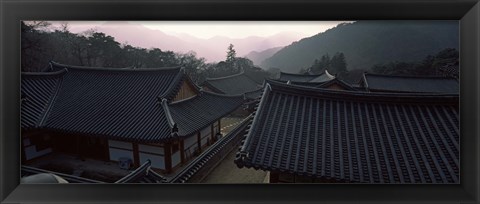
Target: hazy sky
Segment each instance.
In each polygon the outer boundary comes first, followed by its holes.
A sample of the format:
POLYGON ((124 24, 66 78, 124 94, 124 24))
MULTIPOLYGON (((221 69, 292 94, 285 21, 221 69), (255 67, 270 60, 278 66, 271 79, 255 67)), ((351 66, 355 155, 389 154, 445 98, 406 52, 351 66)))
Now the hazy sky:
MULTIPOLYGON (((290 32, 298 34, 301 37, 308 37, 324 31, 337 25, 343 21, 130 21, 128 22, 118 22, 118 24, 124 23, 127 24, 139 24, 151 29, 160 30, 170 35, 187 34, 199 38, 207 39, 217 36, 223 36, 233 38, 243 38, 251 36, 256 36, 265 37, 277 34, 283 32, 290 32)), ((71 31, 76 32, 84 31, 90 28, 101 27, 106 21, 69 21, 68 24, 71 31)), ((58 27, 62 22, 53 22, 53 25, 58 27)))
POLYGON ((338 25, 342 21, 70 21, 66 22, 56 21, 52 23, 53 29, 61 27, 63 23, 67 23, 69 31, 75 33, 80 33, 92 29, 105 33, 114 37, 116 41, 134 46, 146 48, 159 48, 163 50, 169 50, 182 53, 193 51, 210 62, 223 60, 225 57, 225 51, 230 43, 235 45, 235 49, 238 56, 244 56, 253 51, 259 52, 267 49, 286 46, 303 38, 309 37, 325 31, 338 25))

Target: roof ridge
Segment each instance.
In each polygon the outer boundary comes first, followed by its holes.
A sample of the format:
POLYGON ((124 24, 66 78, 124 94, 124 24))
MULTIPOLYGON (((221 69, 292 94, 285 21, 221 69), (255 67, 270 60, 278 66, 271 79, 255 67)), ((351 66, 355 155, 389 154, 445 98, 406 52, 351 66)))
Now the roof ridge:
POLYGON ((161 105, 164 110, 168 123, 171 129, 172 128, 175 126, 175 123, 172 116, 169 108, 167 103, 167 99, 166 98, 162 98, 161 101, 161 105))
POLYGON ((68 72, 68 69, 64 68, 62 69, 57 71, 51 72, 21 72, 21 75, 24 76, 49 76, 60 75, 65 73, 68 72))
POLYGON ((172 94, 173 90, 174 90, 179 86, 181 86, 181 83, 179 82, 183 81, 184 75, 186 74, 182 73, 184 72, 178 71, 175 77, 170 84, 168 88, 167 88, 162 96, 160 96, 158 97, 166 98, 170 99, 170 97, 172 94))
POLYGON ((174 102, 169 103, 169 105, 173 105, 180 104, 184 102, 191 101, 189 100, 194 100, 196 98, 201 96, 198 94, 193 96, 192 96, 188 98, 183 99, 176 101, 172 101, 174 102))
POLYGON ((355 90, 352 85, 351 85, 343 80, 342 80, 338 78, 334 78, 330 80, 325 82, 324 83, 317 86, 317 88, 324 88, 322 87, 327 86, 333 84, 335 82, 341 83, 339 84, 345 86, 345 88, 348 88, 352 90, 355 90))
POLYGON ((208 91, 202 91, 202 93, 211 95, 223 97, 230 98, 243 97, 244 94, 235 94, 237 95, 229 94, 221 94, 208 91))
POLYGON ((266 97, 272 90, 271 86, 267 81, 264 89, 256 110, 253 114, 252 112, 252 118, 253 116, 251 123, 250 128, 247 129, 246 133, 239 149, 238 154, 235 159, 235 160, 239 162, 237 165, 243 165, 245 160, 245 158, 249 156, 247 151, 246 150, 246 149, 252 138, 247 136, 253 131, 254 125, 258 119, 259 117, 256 115, 258 110, 265 105, 266 97))
POLYGON ((263 89, 265 87, 261 87, 261 88, 256 89, 258 90, 254 90, 246 92, 245 93, 245 94, 250 93, 256 92, 263 89))
POLYGON ((325 74, 326 73, 317 74, 313 75, 307 74, 301 74, 289 73, 280 71, 280 76, 283 74, 287 75, 300 76, 313 76, 318 77, 325 74))
MULTIPOLYGON (((61 87, 62 87, 64 78, 63 77, 59 77, 56 87, 55 86, 55 91, 52 97, 51 97, 45 110, 45 112, 40 121, 38 125, 39 127, 43 126, 47 119, 50 114, 50 111, 53 106, 54 103, 56 102, 57 96, 60 91, 61 87)), ((66 73, 66 69, 64 69, 64 73, 66 73)))
POLYGON ((438 75, 430 75, 426 76, 418 75, 395 75, 379 74, 366 72, 362 75, 367 76, 367 75, 374 76, 384 77, 397 78, 418 78, 435 79, 456 79, 453 77, 444 76, 438 75))
POLYGON ((289 85, 282 83, 269 80, 266 82, 272 85, 273 90, 277 90, 285 92, 290 92, 293 94, 298 94, 314 96, 318 96, 332 98, 343 98, 352 100, 354 97, 354 100, 378 101, 380 99, 388 99, 392 102, 401 99, 407 101, 411 99, 415 99, 430 100, 433 102, 437 102, 439 98, 450 99, 457 99, 458 101, 459 95, 457 94, 435 93, 401 93, 379 92, 364 92, 345 90, 336 90, 303 86, 295 85, 289 85))
POLYGON ((234 77, 243 75, 244 74, 246 73, 243 70, 239 73, 235 74, 222 77, 212 78, 206 78, 205 81, 212 81, 225 79, 234 77))
POLYGON ((202 84, 202 86, 207 86, 207 88, 211 89, 218 92, 224 93, 225 92, 219 89, 213 85, 208 81, 204 81, 202 84))

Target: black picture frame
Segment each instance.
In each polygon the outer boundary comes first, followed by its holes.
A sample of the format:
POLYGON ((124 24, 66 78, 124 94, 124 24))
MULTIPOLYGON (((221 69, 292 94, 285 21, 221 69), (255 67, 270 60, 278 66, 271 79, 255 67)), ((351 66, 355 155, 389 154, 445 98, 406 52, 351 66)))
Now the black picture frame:
POLYGON ((300 203, 313 202, 317 203, 326 202, 331 203, 348 202, 383 203, 387 202, 406 203, 428 202, 433 203, 476 203, 480 201, 479 152, 480 146, 479 135, 480 115, 479 103, 480 9, 480 3, 476 0, 393 0, 389 1, 369 0, 337 0, 320 1, 302 0, 204 0, 154 1, 150 0, 132 1, 89 0, 85 1, 71 0, 0 0, 1 25, 0 58, 1 65, 0 74, 1 79, 0 122, 0 199, 2 203, 95 203, 100 202, 123 203, 162 202, 201 203, 224 202, 251 203, 255 202, 270 203, 280 203, 287 202, 300 203), (19 185, 20 147, 19 143, 20 129, 20 88, 20 20, 26 20, 378 20, 460 20, 460 72, 461 100, 460 104, 461 130, 461 184, 428 185, 338 184, 274 184, 270 185, 254 184, 75 184, 68 185, 48 184, 19 185))

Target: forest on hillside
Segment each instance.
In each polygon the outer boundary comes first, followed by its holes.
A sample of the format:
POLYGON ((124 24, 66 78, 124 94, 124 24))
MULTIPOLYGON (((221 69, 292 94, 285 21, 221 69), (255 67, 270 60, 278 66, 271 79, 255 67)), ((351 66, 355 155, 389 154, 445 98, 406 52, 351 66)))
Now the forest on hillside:
POLYGON ((389 63, 393 61, 406 62, 413 62, 422 60, 429 55, 434 55, 444 49, 449 48, 458 49, 459 45, 459 28, 458 21, 356 21, 358 22, 341 24, 322 33, 301 40, 283 48, 262 63, 260 67, 267 68, 276 68, 285 72, 297 73, 301 69, 306 69, 315 61, 326 55, 334 56, 338 52, 344 53, 348 70, 369 70, 373 65, 389 63))
MULTIPOLYGON (((301 74, 321 74, 326 70, 330 73, 335 75, 345 81, 353 84, 358 83, 364 72, 366 72, 386 75, 409 76, 437 76, 445 74, 443 69, 447 67, 459 66, 459 53, 457 49, 451 48, 447 48, 435 54, 426 56, 424 59, 412 62, 400 61, 392 61, 387 63, 374 65, 368 69, 363 69, 347 70, 346 58, 343 53, 338 52, 333 56, 331 57, 327 54, 318 59, 315 59, 313 64, 306 69, 302 69, 298 72, 301 74)), ((448 75, 455 77, 458 73, 458 68, 455 73, 451 73, 448 75)))
POLYGON ((132 46, 126 43, 121 44, 115 40, 115 38, 104 33, 93 30, 78 34, 70 32, 67 24, 58 29, 49 30, 50 23, 43 21, 36 21, 27 23, 22 22, 21 27, 21 70, 24 72, 38 72, 46 69, 50 61, 71 65, 94 67, 107 67, 122 68, 126 67, 139 68, 152 68, 181 66, 185 69, 187 74, 197 83, 201 83, 207 78, 212 78, 226 76, 238 73, 242 71, 249 72, 253 72, 255 76, 267 76, 268 73, 259 68, 254 66, 252 61, 246 58, 237 57, 234 45, 231 45, 226 49, 225 60, 217 63, 206 63, 205 59, 197 56, 195 52, 179 53, 159 48, 152 48, 148 49, 132 46))

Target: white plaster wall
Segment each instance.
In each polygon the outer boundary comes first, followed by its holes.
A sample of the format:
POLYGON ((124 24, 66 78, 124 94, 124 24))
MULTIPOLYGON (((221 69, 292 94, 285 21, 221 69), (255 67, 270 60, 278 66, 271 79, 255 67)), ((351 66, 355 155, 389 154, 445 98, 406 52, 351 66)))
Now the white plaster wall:
POLYGON ((180 163, 181 162, 180 151, 178 151, 172 155, 172 167, 174 167, 180 163))
POLYGON ((124 157, 129 158, 134 162, 133 152, 128 150, 123 150, 119 149, 109 148, 109 152, 110 160, 117 161, 119 161, 119 158, 124 157))
POLYGON ((165 170, 165 161, 163 156, 154 155, 143 153, 139 153, 140 165, 147 161, 147 159, 150 159, 151 161, 151 165, 152 167, 165 170))
POLYGON ((195 134, 189 137, 184 140, 184 147, 187 148, 197 143, 197 134, 195 134))
POLYGON ((139 151, 153 153, 157 154, 161 154, 164 155, 164 148, 162 147, 146 145, 139 144, 138 147, 139 147, 139 151))

